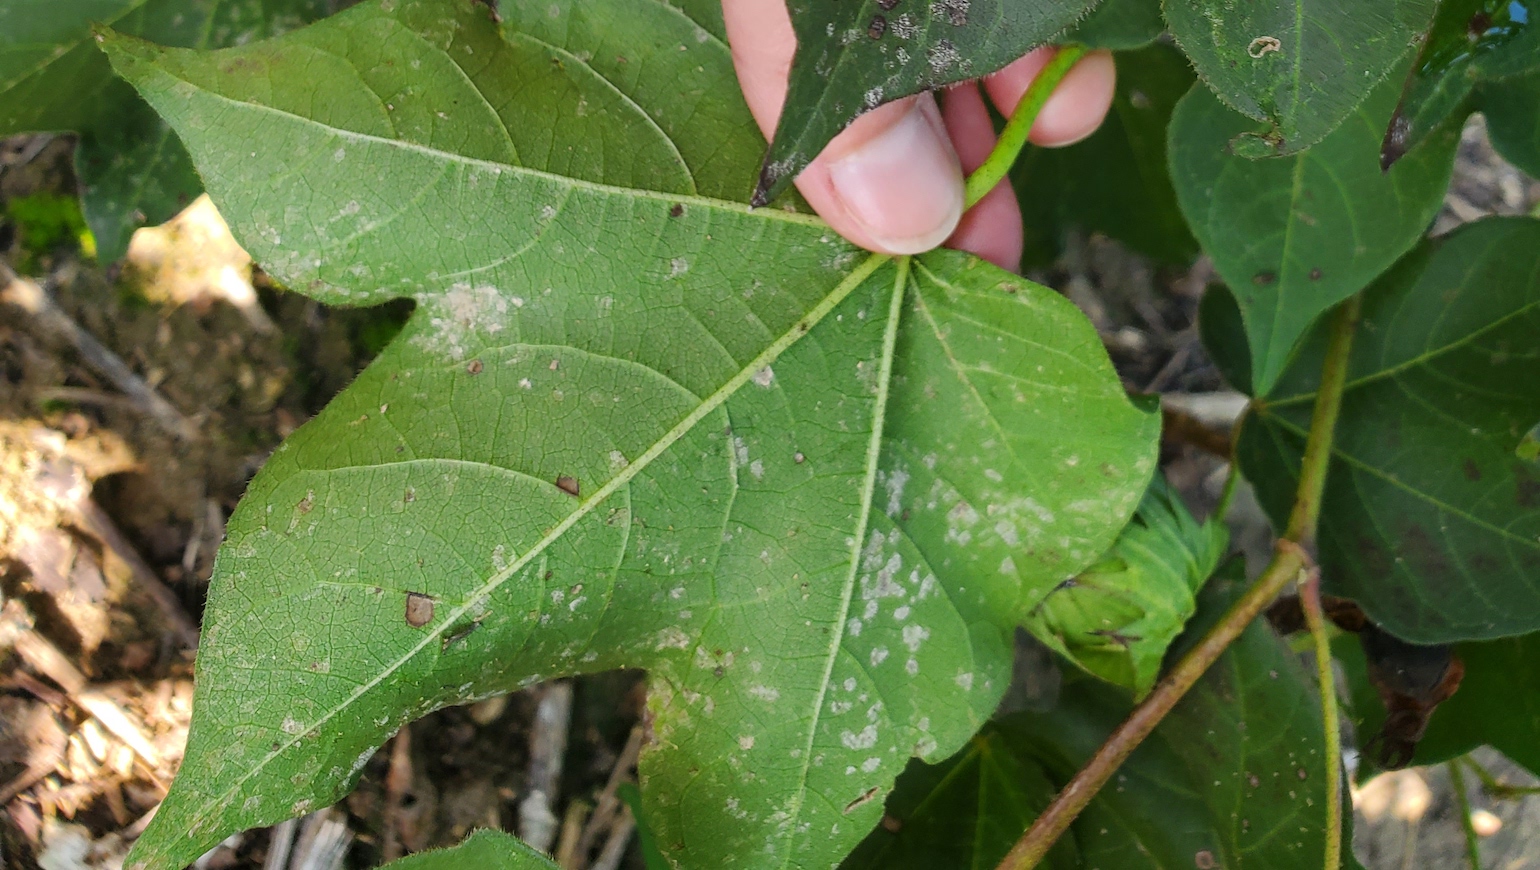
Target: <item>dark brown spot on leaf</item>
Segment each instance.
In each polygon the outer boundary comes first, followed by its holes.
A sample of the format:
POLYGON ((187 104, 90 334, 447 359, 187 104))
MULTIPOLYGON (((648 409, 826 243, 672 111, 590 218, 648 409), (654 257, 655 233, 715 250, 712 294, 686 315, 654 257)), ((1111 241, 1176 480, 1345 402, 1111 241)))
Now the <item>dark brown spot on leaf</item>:
POLYGON ((415 628, 420 628, 432 621, 434 615, 435 603, 431 597, 417 592, 407 592, 405 608, 405 619, 408 625, 415 628))
POLYGON ((469 374, 474 375, 479 374, 484 368, 482 361, 478 359, 474 359, 467 365, 466 369, 469 374))
POLYGON ((879 39, 883 36, 887 28, 887 22, 884 16, 880 15, 875 15, 869 24, 867 33, 868 37, 874 40, 879 39))
POLYGON ((1259 286, 1265 286, 1270 285, 1276 282, 1277 276, 1275 272, 1268 270, 1264 270, 1256 273, 1253 277, 1253 283, 1259 286))
POLYGON ((580 493, 578 480, 575 477, 567 475, 561 475, 556 480, 556 486, 564 492, 572 496, 577 497, 580 493))
POLYGON ((879 787, 874 785, 844 807, 844 813, 848 815, 856 809, 873 799, 879 791, 879 787))
POLYGON ((676 218, 681 217, 684 213, 685 209, 682 204, 676 203, 671 206, 669 210, 669 216, 672 218, 676 218))
POLYGON ((890 11, 898 5, 899 0, 878 0, 878 6, 884 11, 890 11))

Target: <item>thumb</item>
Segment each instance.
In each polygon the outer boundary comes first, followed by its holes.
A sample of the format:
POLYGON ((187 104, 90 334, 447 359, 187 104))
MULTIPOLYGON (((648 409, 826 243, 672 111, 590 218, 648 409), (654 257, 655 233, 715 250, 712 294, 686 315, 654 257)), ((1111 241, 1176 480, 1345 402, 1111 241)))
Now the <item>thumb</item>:
MULTIPOLYGON (((964 192, 962 170, 933 97, 925 94, 885 105, 863 115, 837 136, 797 178, 796 184, 809 204, 841 235, 860 246, 886 254, 914 254, 937 247, 951 235, 963 213, 964 192)), ((786 96, 788 76, 796 41, 784 0, 723 0, 724 16, 737 74, 748 106, 766 137, 772 136, 786 96)))

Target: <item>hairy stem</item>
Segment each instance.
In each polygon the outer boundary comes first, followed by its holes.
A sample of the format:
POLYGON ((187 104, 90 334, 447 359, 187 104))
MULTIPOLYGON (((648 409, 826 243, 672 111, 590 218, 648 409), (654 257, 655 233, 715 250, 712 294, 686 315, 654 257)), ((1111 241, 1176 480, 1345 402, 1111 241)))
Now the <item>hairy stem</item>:
POLYGON ((1002 181, 1027 143, 1030 132, 1039 114, 1051 95, 1069 71, 1088 52, 1084 46, 1072 44, 1061 47, 1032 82, 1016 107, 993 149, 983 164, 967 178, 965 190, 965 206, 971 208, 1002 181))
MULTIPOLYGON (((1122 764, 1214 662, 1291 581, 1297 581, 1314 563, 1307 551, 1312 547, 1346 376, 1348 360, 1360 310, 1357 296, 1337 308, 1306 445, 1295 505, 1286 534, 1276 544, 1272 561, 1249 589, 1196 646, 1183 656, 1059 793, 998 866, 997 870, 1028 870, 1035 867, 1122 764)), ((1340 850, 1340 805, 1338 811, 1336 831, 1340 850)))
POLYGON ((1325 741, 1326 793, 1326 817, 1324 870, 1338 870, 1341 863, 1342 835, 1342 758, 1339 715, 1334 679, 1329 636, 1321 602, 1319 570, 1311 569, 1300 587, 1299 594, 1306 622, 1314 647, 1325 741))

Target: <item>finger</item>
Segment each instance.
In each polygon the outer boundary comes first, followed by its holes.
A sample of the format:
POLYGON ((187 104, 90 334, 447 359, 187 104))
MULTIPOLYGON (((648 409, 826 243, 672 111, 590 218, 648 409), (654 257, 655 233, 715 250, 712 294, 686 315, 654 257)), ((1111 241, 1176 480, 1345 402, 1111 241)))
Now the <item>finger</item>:
MULTIPOLYGON (((1111 52, 1097 51, 1086 55, 1069 71, 1041 110, 1032 128, 1029 141, 1041 146, 1054 147, 1072 144, 1090 135, 1101 124, 1113 100, 1116 72, 1111 52)), ((1057 49, 1046 47, 1035 50, 984 80, 986 89, 997 108, 1007 116, 1012 113, 1032 82, 1051 59, 1057 49)))
MULTIPOLYGON (((957 229, 946 242, 948 247, 973 253, 1009 271, 1017 271, 1023 246, 1023 228, 1020 210, 1009 180, 1001 182, 964 215, 957 229)), ((964 170, 971 173, 986 160, 997 139, 993 125, 977 83, 969 82, 945 91, 942 103, 943 116, 964 170)))
MULTIPOLYGON (((887 104, 863 115, 837 136, 797 178, 796 184, 809 204, 841 235, 864 248, 890 254, 916 254, 939 245, 953 232, 962 216, 964 176, 934 98, 927 94, 887 104)), ((785 99, 788 73, 796 41, 783 0, 723 0, 724 15, 735 65, 746 102, 764 134, 771 137, 785 99)))

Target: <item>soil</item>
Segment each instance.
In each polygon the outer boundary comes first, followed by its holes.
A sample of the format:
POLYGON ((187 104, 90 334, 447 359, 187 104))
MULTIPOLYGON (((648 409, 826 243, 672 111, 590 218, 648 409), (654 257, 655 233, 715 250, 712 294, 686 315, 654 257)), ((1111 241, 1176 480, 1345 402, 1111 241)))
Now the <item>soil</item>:
MULTIPOLYGON (((250 264, 213 217, 195 210, 161 233, 142 233, 127 264, 104 270, 70 238, 42 246, 26 223, 0 220, 0 260, 32 280, 54 306, 40 313, 0 289, 0 648, 10 651, 0 663, 0 867, 116 867, 174 775, 186 734, 192 687, 192 638, 225 522, 251 477, 282 438, 324 406, 389 340, 411 309, 405 302, 362 311, 334 309, 279 290, 250 264), (126 388, 92 343, 140 383, 143 394, 126 388)), ((438 712, 410 725, 368 764, 358 790, 339 805, 278 829, 237 835, 199 861, 206 868, 374 866, 385 858, 456 841, 480 825, 523 831, 543 825, 568 851, 566 867, 590 868, 609 839, 630 836, 629 818, 613 801, 614 787, 633 776, 641 675, 615 672, 438 712)), ((1201 512, 1215 504, 1225 470, 1202 436, 1231 422, 1238 402, 1202 349, 1196 330, 1197 301, 1215 276, 1205 260, 1186 270, 1161 269, 1105 238, 1073 238, 1056 267, 1034 277, 1063 291, 1091 316, 1130 389, 1165 394, 1194 426, 1162 451, 1166 474, 1201 512)), ((1384 776, 1359 795, 1358 853, 1371 869, 1458 865, 1466 843, 1446 770, 1384 776)), ((1479 119, 1469 125, 1438 233, 1485 214, 1530 212, 1540 200, 1540 185, 1505 164, 1489 149, 1479 119)), ((70 138, 29 136, 0 141, 0 205, 42 195, 73 196, 70 138)), ((1478 793, 1473 799, 1501 823, 1485 839, 1489 867, 1540 867, 1535 798, 1492 801, 1478 793)), ((1234 513, 1238 545, 1265 554, 1270 532, 1256 504, 1243 493, 1234 513)), ((1524 774, 1496 757, 1483 762, 1516 783, 1524 774)), ((633 842, 622 866, 641 867, 633 842)))

